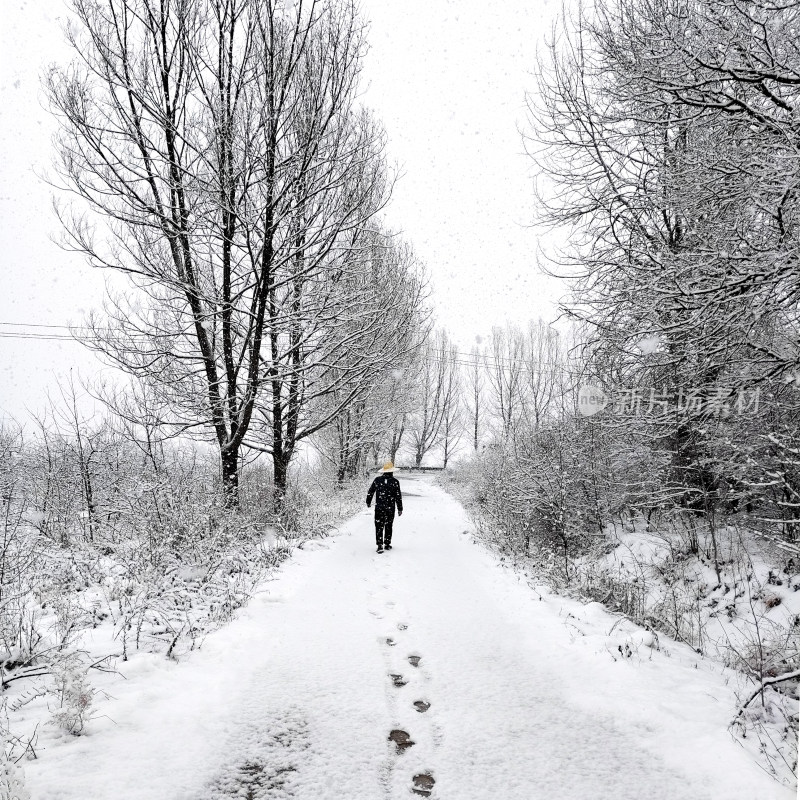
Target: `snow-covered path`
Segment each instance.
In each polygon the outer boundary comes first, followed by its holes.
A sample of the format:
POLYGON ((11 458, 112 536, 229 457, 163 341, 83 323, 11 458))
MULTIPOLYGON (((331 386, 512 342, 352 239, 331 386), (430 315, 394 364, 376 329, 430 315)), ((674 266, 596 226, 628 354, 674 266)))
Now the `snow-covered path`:
POLYGON ((41 760, 25 765, 34 800, 217 800, 230 797, 371 800, 411 797, 413 788, 444 800, 557 800, 561 798, 699 800, 751 800, 794 796, 758 769, 724 730, 731 713, 732 693, 719 675, 646 648, 632 659, 615 659, 603 643, 613 620, 598 609, 536 593, 472 541, 462 507, 428 480, 401 476, 407 513, 395 524, 395 549, 381 556, 374 552, 372 521, 366 512, 342 527, 340 534, 299 551, 232 624, 209 639, 201 650, 177 666, 157 657, 135 659, 100 711, 87 736, 52 744, 41 760), (392 730, 409 734, 413 747, 388 741, 392 730))

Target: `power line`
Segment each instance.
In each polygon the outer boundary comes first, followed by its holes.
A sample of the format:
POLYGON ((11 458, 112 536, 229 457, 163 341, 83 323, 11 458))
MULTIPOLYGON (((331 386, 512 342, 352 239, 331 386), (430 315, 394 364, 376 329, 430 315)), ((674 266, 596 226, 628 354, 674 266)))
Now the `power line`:
POLYGON ((64 341, 72 341, 79 342, 81 341, 72 336, 53 334, 47 334, 25 333, 17 334, 0 331, 0 338, 24 340, 28 339, 37 340, 64 341))
POLYGON ((79 326, 57 325, 49 324, 27 323, 0 322, 0 325, 11 327, 21 327, 44 328, 48 328, 69 329, 81 327, 87 327, 85 326, 79 326))
MULTIPOLYGON (((27 323, 0 322, 0 327, 27 328, 55 330, 78 331, 83 331, 87 330, 92 331, 97 330, 108 331, 113 330, 109 327, 103 328, 97 328, 89 326, 73 325, 61 325, 49 324, 27 323)), ((23 331, 22 335, 32 332, 23 331)), ((62 334, 67 338, 73 338, 73 337, 62 334)), ((51 334, 54 335, 62 335, 60 334, 51 334)), ((6 334, 10 336, 13 334, 6 334)))
MULTIPOLYGON (((535 368, 531 365, 518 362, 511 358, 480 353, 453 351, 456 356, 455 363, 464 367, 486 366, 490 367, 517 366, 521 372, 529 374, 539 374, 550 370, 546 368, 554 368, 571 375, 583 374, 569 369, 563 362, 537 361, 535 368)), ((69 341, 83 344, 102 341, 97 335, 83 338, 75 335, 33 331, 9 332, 0 330, 0 338, 19 340, 58 341, 69 341)), ((51 324, 4 322, 0 321, 0 327, 27 328, 54 330, 111 332, 112 328, 95 328, 88 326, 75 326, 51 324)), ((149 340, 143 335, 135 340, 143 343, 149 340)), ((441 360, 438 356, 431 356, 431 360, 437 362, 441 360)))

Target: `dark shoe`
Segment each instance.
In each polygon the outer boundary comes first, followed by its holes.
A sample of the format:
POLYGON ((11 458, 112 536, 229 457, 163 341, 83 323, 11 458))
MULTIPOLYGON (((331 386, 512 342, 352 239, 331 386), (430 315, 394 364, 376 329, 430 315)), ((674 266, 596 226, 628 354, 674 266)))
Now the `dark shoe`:
POLYGON ((382 546, 378 546, 376 553, 382 553, 384 552, 384 548, 382 546))
POLYGON ((385 546, 385 550, 390 550, 392 549, 392 545, 390 544, 386 544, 385 546))

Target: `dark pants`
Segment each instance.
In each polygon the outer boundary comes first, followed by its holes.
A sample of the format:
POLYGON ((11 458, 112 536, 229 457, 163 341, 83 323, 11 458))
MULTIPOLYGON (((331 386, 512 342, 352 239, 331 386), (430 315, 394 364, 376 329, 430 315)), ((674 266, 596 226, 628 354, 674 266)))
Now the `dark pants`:
POLYGON ((375 514, 376 543, 378 547, 391 545, 392 537, 392 529, 394 517, 394 509, 389 510, 376 508, 375 514))

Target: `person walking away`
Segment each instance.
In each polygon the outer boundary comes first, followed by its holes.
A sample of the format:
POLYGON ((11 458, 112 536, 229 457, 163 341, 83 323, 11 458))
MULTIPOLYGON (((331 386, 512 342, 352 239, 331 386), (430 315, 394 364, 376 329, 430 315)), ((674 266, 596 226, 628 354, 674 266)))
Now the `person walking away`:
POLYGON ((375 523, 377 552, 382 554, 386 550, 392 550, 392 540, 393 524, 396 508, 399 516, 403 514, 402 495, 399 482, 393 475, 394 466, 392 462, 387 462, 382 469, 382 473, 374 479, 367 493, 366 504, 369 509, 375 496, 375 523))

